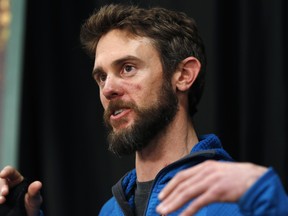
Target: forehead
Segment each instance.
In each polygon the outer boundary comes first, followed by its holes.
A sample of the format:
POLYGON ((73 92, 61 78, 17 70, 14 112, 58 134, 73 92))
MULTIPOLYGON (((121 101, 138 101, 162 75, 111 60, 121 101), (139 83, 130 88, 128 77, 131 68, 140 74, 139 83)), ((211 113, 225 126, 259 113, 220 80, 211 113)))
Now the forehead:
POLYGON ((104 62, 116 60, 125 56, 134 56, 141 59, 150 58, 155 58, 159 59, 158 52, 153 45, 151 39, 145 37, 135 36, 128 32, 123 30, 112 30, 107 33, 101 37, 97 45, 95 55, 95 66, 104 62))

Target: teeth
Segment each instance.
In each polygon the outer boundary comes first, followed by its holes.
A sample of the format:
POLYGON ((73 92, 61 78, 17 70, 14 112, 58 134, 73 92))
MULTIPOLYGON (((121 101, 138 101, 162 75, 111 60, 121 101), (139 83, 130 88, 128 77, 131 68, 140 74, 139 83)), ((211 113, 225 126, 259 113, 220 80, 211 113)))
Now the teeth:
POLYGON ((119 114, 123 111, 121 108, 120 110, 117 110, 112 114, 115 115, 115 116, 119 114))

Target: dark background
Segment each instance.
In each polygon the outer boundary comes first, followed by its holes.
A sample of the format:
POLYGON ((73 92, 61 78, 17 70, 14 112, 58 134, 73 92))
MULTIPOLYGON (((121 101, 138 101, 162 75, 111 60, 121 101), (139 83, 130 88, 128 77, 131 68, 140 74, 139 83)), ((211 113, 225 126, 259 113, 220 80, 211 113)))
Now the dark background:
MULTIPOLYGON (((133 167, 133 158, 117 158, 108 152, 102 120, 102 108, 98 98, 98 88, 91 77, 93 62, 82 50, 79 41, 80 26, 93 10, 107 3, 125 1, 59 0, 27 0, 26 7, 25 55, 22 88, 20 142, 20 170, 27 177, 43 181, 44 208, 46 216, 64 216, 97 215, 101 206, 111 195, 111 186, 125 173, 133 167)), ((267 166, 273 166, 280 175, 287 189, 288 174, 286 170, 288 159, 287 121, 288 43, 288 5, 286 0, 235 0, 231 1, 215 0, 183 0, 179 1, 165 0, 129 1, 144 6, 160 6, 185 12, 196 20, 206 45, 208 60, 207 83, 205 92, 195 119, 196 127, 199 133, 215 133, 221 138, 224 146, 237 161, 248 161, 267 166)))

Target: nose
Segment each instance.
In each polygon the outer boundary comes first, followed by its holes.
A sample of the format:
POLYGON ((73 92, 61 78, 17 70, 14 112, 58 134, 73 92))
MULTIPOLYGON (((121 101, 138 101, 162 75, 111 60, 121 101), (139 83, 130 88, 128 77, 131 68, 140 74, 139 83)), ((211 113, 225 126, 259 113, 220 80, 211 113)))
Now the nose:
POLYGON ((123 90, 121 86, 121 80, 118 78, 112 75, 110 75, 106 77, 105 83, 102 89, 102 93, 106 99, 110 100, 121 96, 123 95, 123 90))

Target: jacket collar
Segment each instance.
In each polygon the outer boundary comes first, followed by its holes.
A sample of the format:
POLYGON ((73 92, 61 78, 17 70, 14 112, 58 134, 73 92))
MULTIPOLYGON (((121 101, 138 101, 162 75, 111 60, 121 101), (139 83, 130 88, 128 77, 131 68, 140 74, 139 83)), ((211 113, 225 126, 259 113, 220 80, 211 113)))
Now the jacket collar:
MULTIPOLYGON (((217 136, 212 134, 205 135, 199 136, 199 141, 192 149, 189 155, 169 165, 161 170, 157 175, 155 179, 154 184, 161 184, 165 185, 177 172, 186 168, 202 162, 208 159, 218 160, 231 161, 232 159, 230 155, 222 148, 221 142, 217 136)), ((137 178, 135 168, 129 172, 116 183, 112 188, 113 194, 121 208, 125 213, 125 215, 133 215, 134 201, 134 192, 137 178)))

